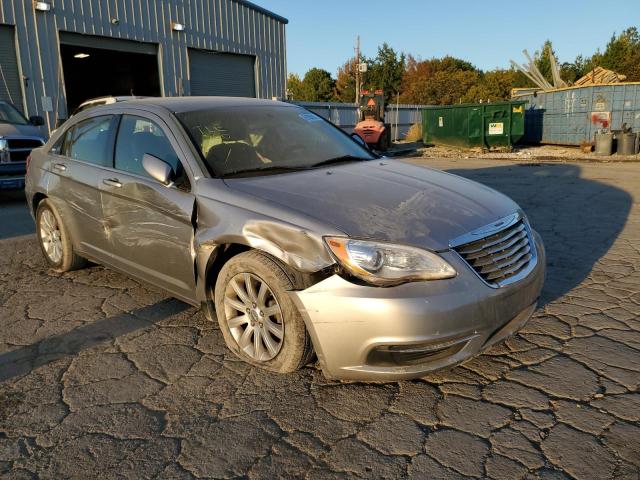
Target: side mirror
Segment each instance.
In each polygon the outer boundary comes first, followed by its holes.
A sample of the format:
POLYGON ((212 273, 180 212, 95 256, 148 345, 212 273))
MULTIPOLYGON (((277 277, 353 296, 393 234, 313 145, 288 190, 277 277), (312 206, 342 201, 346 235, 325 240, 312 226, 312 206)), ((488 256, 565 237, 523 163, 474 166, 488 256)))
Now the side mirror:
POLYGON ((31 116, 29 119, 29 121, 32 125, 37 126, 41 126, 45 124, 45 121, 43 117, 41 116, 31 116))
POLYGON ((143 157, 142 164, 145 171, 154 179, 167 186, 171 184, 174 174, 172 167, 167 163, 160 159, 150 154, 145 153, 143 157))
POLYGON ((356 133, 352 133, 351 136, 353 140, 359 144, 364 148, 368 150, 369 150, 369 147, 367 143, 356 133))

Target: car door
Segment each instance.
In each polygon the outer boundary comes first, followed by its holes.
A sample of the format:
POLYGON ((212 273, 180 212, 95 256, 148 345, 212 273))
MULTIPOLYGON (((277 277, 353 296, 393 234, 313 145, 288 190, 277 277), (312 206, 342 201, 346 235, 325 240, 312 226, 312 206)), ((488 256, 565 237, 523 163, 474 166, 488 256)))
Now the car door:
POLYGON ((100 169, 111 166, 113 155, 113 144, 117 117, 113 115, 103 115, 86 119, 72 125, 63 135, 50 151, 48 167, 52 174, 48 186, 48 194, 58 208, 79 252, 94 259, 101 260, 105 259, 105 235, 98 178, 100 169))
POLYGON ((186 300, 195 300, 195 284, 193 239, 194 235, 193 218, 196 198, 191 191, 191 182, 178 153, 179 145, 166 124, 153 114, 142 112, 138 114, 123 114, 119 124, 114 153, 114 170, 101 178, 102 215, 107 226, 109 249, 114 266, 159 286, 186 300), (176 174, 176 180, 169 186, 160 183, 147 174, 142 165, 143 154, 150 154, 168 163, 176 174))

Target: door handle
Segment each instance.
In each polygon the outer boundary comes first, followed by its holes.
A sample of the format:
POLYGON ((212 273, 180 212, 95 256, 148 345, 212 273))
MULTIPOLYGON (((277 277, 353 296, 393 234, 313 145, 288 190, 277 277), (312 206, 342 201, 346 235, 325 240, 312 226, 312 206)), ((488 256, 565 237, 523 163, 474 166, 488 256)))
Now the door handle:
POLYGON ((103 182, 106 185, 118 188, 120 188, 122 187, 122 183, 116 178, 112 178, 110 179, 104 179, 103 182))
POLYGON ((55 169, 61 172, 67 171, 66 170, 67 168, 65 164, 60 163, 56 163, 53 165, 54 169, 55 169))

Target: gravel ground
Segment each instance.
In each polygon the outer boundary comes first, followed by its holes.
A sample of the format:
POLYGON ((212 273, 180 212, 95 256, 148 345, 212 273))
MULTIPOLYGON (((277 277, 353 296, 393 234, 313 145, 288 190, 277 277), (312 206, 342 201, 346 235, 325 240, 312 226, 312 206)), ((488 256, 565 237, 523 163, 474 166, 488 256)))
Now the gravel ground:
POLYGON ((445 146, 435 146, 419 148, 419 153, 426 159, 441 159, 448 158, 452 159, 511 160, 522 162, 540 161, 547 162, 572 162, 576 161, 585 162, 613 163, 620 162, 640 162, 640 155, 622 156, 616 154, 609 156, 599 156, 594 153, 584 153, 579 147, 546 145, 536 146, 528 146, 520 145, 510 152, 505 150, 484 152, 480 148, 474 149, 461 149, 445 146))
POLYGON ((196 310, 154 289, 98 266, 62 275, 49 274, 32 235, 2 239, 0 266, 0 476, 11 478, 248 478, 303 477, 309 478, 378 477, 450 478, 487 477, 498 479, 531 478, 640 478, 640 205, 640 164, 541 163, 416 158, 409 161, 445 169, 499 189, 520 202, 545 240, 549 259, 548 277, 540 308, 521 333, 462 366, 417 380, 385 384, 329 383, 315 367, 285 376, 266 373, 236 361, 225 349, 219 330, 196 310))

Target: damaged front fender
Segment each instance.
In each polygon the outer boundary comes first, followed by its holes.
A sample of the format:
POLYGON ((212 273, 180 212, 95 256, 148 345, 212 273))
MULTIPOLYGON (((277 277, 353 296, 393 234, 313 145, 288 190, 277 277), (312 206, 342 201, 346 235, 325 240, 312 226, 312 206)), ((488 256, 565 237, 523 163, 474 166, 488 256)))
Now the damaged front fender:
MULTIPOLYGON (((335 232, 334 228, 318 224, 314 220, 303 217, 295 218, 289 213, 285 214, 293 221, 289 222, 278 219, 278 215, 269 215, 257 212, 253 209, 241 208, 225 203, 204 198, 197 201, 197 223, 194 241, 194 248, 196 257, 197 285, 197 295, 200 301, 206 301, 208 271, 213 259, 229 245, 239 245, 262 251, 271 255, 298 272, 305 274, 311 274, 327 268, 335 263, 325 246, 321 235, 315 232, 335 232)), ((261 202, 260 208, 264 211, 273 208, 261 202)), ((244 207, 249 206, 244 197, 244 207)), ((342 231, 334 234, 343 235, 342 231)))

